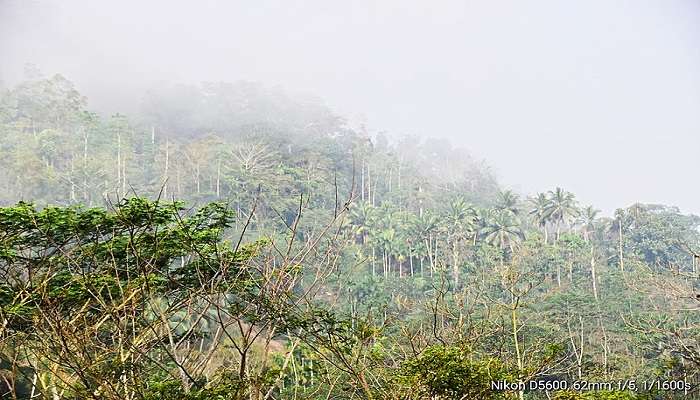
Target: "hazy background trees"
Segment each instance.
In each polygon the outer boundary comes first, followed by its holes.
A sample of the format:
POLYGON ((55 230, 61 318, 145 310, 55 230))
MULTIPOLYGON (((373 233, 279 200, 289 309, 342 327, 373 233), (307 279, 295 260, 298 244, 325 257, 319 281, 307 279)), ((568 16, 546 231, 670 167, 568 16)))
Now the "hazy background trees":
MULTIPOLYGON (((245 82, 160 86, 147 93, 140 114, 101 116, 92 112, 70 82, 59 76, 32 79, 4 91, 0 97, 0 258, 2 269, 2 377, 7 395, 53 398, 213 398, 218 394, 234 398, 457 398, 461 396, 546 398, 545 393, 498 393, 487 386, 496 377, 513 381, 538 377, 601 380, 659 378, 697 383, 699 366, 698 265, 700 218, 663 205, 633 204, 608 217, 578 202, 575 194, 560 186, 529 197, 500 186, 486 165, 448 143, 351 129, 318 99, 290 96, 283 91, 245 82), (426 367, 440 372, 426 376, 426 367)), ((558 398, 576 398, 577 394, 561 392, 558 398)))

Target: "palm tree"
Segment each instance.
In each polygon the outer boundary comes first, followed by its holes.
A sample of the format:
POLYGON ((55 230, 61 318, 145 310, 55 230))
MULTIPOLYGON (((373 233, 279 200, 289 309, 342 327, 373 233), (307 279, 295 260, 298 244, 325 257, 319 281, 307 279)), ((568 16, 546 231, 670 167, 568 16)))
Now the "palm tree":
POLYGON ((437 231, 439 224, 439 219, 433 214, 429 212, 424 212, 423 214, 416 217, 413 221, 413 225, 412 229, 419 241, 424 247, 426 254, 421 255, 420 262, 421 276, 423 273, 423 263, 424 255, 427 255, 431 265, 431 276, 435 265, 433 241, 433 234, 437 231))
POLYGON ((500 248, 504 253, 506 248, 513 252, 515 243, 519 240, 523 240, 524 236, 519 221, 508 211, 501 210, 494 213, 494 214, 489 223, 483 232, 485 240, 489 243, 500 248))
POLYGON ((377 210, 379 215, 376 226, 375 239, 382 249, 384 275, 387 279, 392 266, 392 258, 394 254, 394 246, 397 240, 398 234, 397 236, 398 213, 394 206, 388 202, 383 202, 377 210))
POLYGON ((518 206, 519 196, 511 190, 507 190, 505 191, 500 191, 497 196, 496 203, 494 208, 499 211, 508 211, 515 215, 519 214, 519 210, 518 206))
POLYGON ((584 240, 588 242, 589 235, 594 229, 595 222, 600 211, 591 206, 586 206, 582 211, 580 215, 579 222, 582 226, 582 231, 584 240))
POLYGON ((375 254, 376 250, 375 246, 378 241, 375 236, 378 229, 376 226, 380 215, 379 210, 367 201, 360 201, 352 206, 349 213, 350 223, 350 229, 353 235, 355 242, 369 247, 371 254, 370 260, 371 262, 372 276, 376 275, 376 261, 375 254))
POLYGON ((478 239, 483 236, 483 234, 488 226, 491 219, 492 219, 493 211, 490 209, 485 208, 481 208, 476 210, 475 217, 476 217, 475 224, 475 231, 473 235, 473 245, 475 246, 478 239))
POLYGON ((614 213, 615 217, 610 227, 610 231, 616 233, 618 237, 618 251, 619 265, 620 271, 624 272, 624 267, 623 246, 624 242, 623 231, 626 224, 627 215, 624 209, 618 209, 614 213))
POLYGON ((407 211, 397 211, 395 227, 397 233, 391 246, 393 254, 398 264, 399 274, 400 278, 404 276, 404 262, 408 260, 410 265, 411 277, 413 274, 412 260, 413 248, 412 232, 410 230, 413 214, 407 211))
POLYGON ((529 214, 534 220, 539 227, 542 228, 544 236, 544 243, 547 244, 548 240, 548 232, 547 227, 548 219, 546 215, 547 209, 549 207, 550 201, 545 193, 538 193, 536 197, 529 200, 532 206, 531 211, 530 209, 529 214))
POLYGON ((475 233, 477 217, 476 210, 462 199, 459 199, 452 202, 444 218, 444 225, 448 230, 448 234, 452 236, 457 236, 462 238, 466 237, 470 237, 475 233))
POLYGON ((366 244, 367 242, 371 224, 374 222, 376 214, 376 209, 367 202, 360 202, 350 207, 350 223, 353 234, 360 239, 362 244, 366 244))
MULTIPOLYGON (((588 243, 590 233, 594 231, 597 217, 600 211, 591 206, 587 206, 583 210, 579 219, 579 222, 582 226, 583 239, 588 243)), ((590 260, 591 282, 594 299, 597 302, 599 298, 598 296, 597 277, 596 263, 595 250, 595 246, 590 245, 590 260)))
POLYGON ((573 193, 566 191, 559 187, 554 190, 549 192, 549 203, 545 211, 545 216, 556 224, 556 241, 559 240, 562 224, 566 224, 571 218, 579 215, 579 211, 573 193))
POLYGON ((444 218, 442 227, 446 234, 447 240, 450 246, 452 252, 453 278, 456 286, 459 280, 458 256, 460 243, 465 242, 468 238, 473 236, 476 226, 476 214, 474 209, 462 199, 457 199, 451 203, 444 218))
POLYGON ((380 244, 382 249, 384 278, 387 279, 392 266, 391 262, 391 258, 394 252, 394 248, 395 240, 397 236, 396 231, 393 226, 387 226, 378 232, 377 239, 378 243, 380 244))

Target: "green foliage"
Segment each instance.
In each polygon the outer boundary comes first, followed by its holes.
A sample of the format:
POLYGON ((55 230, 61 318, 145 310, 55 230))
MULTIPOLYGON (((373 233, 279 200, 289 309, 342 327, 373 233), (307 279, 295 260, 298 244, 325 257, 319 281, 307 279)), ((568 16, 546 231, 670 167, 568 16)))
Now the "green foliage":
MULTIPOLYGON (((135 197, 122 200, 111 210, 75 206, 38 209, 27 203, 0 209, 0 237, 4 246, 12 256, 2 259, 2 283, 0 287, 0 317, 4 320, 2 333, 6 339, 22 334, 23 342, 2 348, 3 354, 22 350, 31 358, 55 357, 66 360, 59 368, 67 374, 78 374, 80 380, 71 385, 70 392, 81 396, 94 391, 105 381, 116 387, 124 383, 119 377, 126 369, 140 374, 160 367, 149 360, 163 350, 153 349, 153 333, 160 334, 156 325, 165 318, 174 340, 185 340, 188 336, 211 340, 214 333, 207 325, 218 317, 209 312, 187 329, 189 311, 202 306, 192 294, 208 286, 210 296, 229 296, 229 302, 247 310, 252 302, 266 302, 268 319, 282 318, 286 312, 280 308, 280 299, 266 299, 260 289, 260 277, 244 267, 270 243, 265 239, 243 244, 237 250, 222 240, 225 229, 231 226, 234 215, 224 204, 215 203, 187 213, 180 202, 164 203, 135 197), (135 351, 132 346, 144 346, 153 355, 136 361, 124 355, 135 351), (37 346, 46 341, 50 347, 37 346)), ((186 394, 192 399, 225 399, 236 381, 222 378, 216 385, 196 388, 186 394)), ((160 395, 180 396, 185 386, 166 383, 153 389, 160 395)), ((249 323, 262 319, 251 309, 240 316, 249 323)))
POLYGON ((164 380, 159 380, 151 382, 147 390, 143 395, 143 400, 242 400, 248 398, 246 393, 247 383, 243 381, 232 373, 222 373, 217 377, 203 387, 194 386, 187 389, 183 387, 182 382, 170 379, 164 380))
POLYGON ((435 345, 427 348, 415 358, 407 361, 402 365, 399 375, 399 381, 410 387, 411 398, 457 399, 462 398, 496 399, 507 398, 505 393, 493 391, 490 384, 494 381, 504 380, 512 383, 517 377, 497 360, 493 359, 480 359, 468 349, 435 345))
MULTIPOLYGON (((157 88, 147 97, 143 115, 101 117, 86 110, 86 102, 69 81, 59 76, 25 82, 0 94, 0 238, 0 376, 6 386, 14 381, 20 394, 35 377, 41 396, 123 398, 125 391, 149 399, 215 399, 262 398, 269 389, 274 398, 503 398, 514 394, 491 392, 490 381, 543 374, 603 380, 662 376, 698 383, 698 349, 697 280, 700 219, 662 205, 635 204, 606 219, 593 207, 579 208, 575 195, 560 188, 536 195, 525 204, 515 192, 499 187, 489 171, 446 143, 355 132, 317 101, 297 101, 278 91, 246 83, 157 88)), ((641 394, 559 392, 557 399, 640 399, 641 394)))

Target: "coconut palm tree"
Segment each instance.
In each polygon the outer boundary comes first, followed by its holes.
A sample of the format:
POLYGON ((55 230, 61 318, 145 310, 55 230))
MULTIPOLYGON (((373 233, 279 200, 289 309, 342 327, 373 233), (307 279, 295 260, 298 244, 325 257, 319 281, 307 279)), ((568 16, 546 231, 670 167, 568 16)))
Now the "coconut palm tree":
POLYGON ((383 267, 385 278, 388 278, 389 273, 392 268, 392 260, 394 253, 394 246, 398 239, 398 230, 399 216, 398 211, 390 202, 383 202, 377 210, 378 215, 377 222, 374 227, 374 240, 382 251, 383 267))
POLYGON ((627 212, 623 209, 617 209, 614 214, 615 217, 610 225, 609 232, 613 232, 616 234, 618 243, 618 259, 620 271, 624 272, 624 257, 623 253, 624 239, 623 233, 627 224, 627 212))
POLYGON ((473 237, 476 227, 476 213, 473 207, 468 204, 461 198, 451 202, 446 214, 443 219, 443 223, 441 227, 444 232, 452 254, 453 278, 456 286, 459 280, 459 254, 460 244, 464 243, 471 237, 473 237))
POLYGON ((524 239, 524 235, 519 222, 513 214, 505 210, 501 210, 494 213, 483 233, 485 240, 489 243, 500 248, 504 253, 507 248, 512 253, 517 242, 524 239))
POLYGON ((558 242, 560 235, 562 225, 567 223, 570 219, 579 215, 579 211, 577 205, 574 194, 566 191, 559 187, 554 190, 549 192, 549 203, 545 211, 545 215, 549 220, 554 222, 556 226, 556 241, 558 242))
POLYGON ((475 226, 475 231, 473 235, 473 245, 475 246, 478 239, 482 238, 485 231, 489 224, 494 212, 493 210, 485 208, 481 208, 476 210, 475 217, 476 215, 475 226))
MULTIPOLYGON (((577 222, 581 225, 582 234, 583 234, 584 241, 589 242, 589 235, 595 232, 596 224, 598 221, 598 215, 600 211, 591 206, 587 206, 582 211, 577 222)), ((589 245, 590 257, 590 273, 591 283, 594 299, 598 302, 598 288, 595 249, 595 245, 589 245)))
POLYGON ((449 235, 463 237, 472 237, 473 234, 476 227, 476 221, 477 219, 476 210, 462 199, 458 199, 450 203, 450 205, 444 217, 443 224, 445 228, 447 228, 449 235))
POLYGON ((581 224, 583 237, 585 241, 588 241, 590 233, 595 229, 595 222, 600 212, 601 211, 591 206, 586 206, 580 214, 578 222, 581 224))
POLYGON ((498 193, 496 201, 494 208, 498 211, 508 211, 515 215, 519 214, 519 210, 518 206, 519 196, 511 190, 505 190, 498 193))
POLYGON ((417 238, 417 242, 421 244, 425 253, 420 255, 420 263, 421 275, 423 272, 423 261, 426 255, 430 261, 431 269, 431 274, 435 265, 434 245, 433 240, 440 224, 439 218, 431 212, 424 212, 423 214, 416 217, 412 222, 413 225, 411 229, 417 238))
POLYGON ((538 193, 536 197, 530 199, 529 201, 532 207, 528 213, 533 219, 539 228, 540 227, 543 231, 544 239, 544 243, 547 244, 548 240, 548 235, 547 224, 549 220, 546 215, 547 209, 549 207, 550 201, 545 193, 538 193))
POLYGON ((350 209, 350 223, 351 229, 356 238, 360 240, 362 244, 366 244, 370 230, 371 225, 374 221, 376 216, 376 209, 367 202, 360 202, 353 205, 350 209))

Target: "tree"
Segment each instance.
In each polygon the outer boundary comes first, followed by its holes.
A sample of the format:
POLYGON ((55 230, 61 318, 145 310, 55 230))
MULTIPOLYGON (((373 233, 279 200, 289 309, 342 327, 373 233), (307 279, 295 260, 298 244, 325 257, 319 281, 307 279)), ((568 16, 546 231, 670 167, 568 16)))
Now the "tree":
POLYGON ((541 228, 543 232, 544 238, 544 243, 547 244, 548 242, 548 234, 547 225, 548 221, 547 212, 550 204, 550 200, 545 193, 538 193, 536 197, 529 200, 532 206, 532 207, 528 214, 532 217, 537 226, 541 228))
MULTIPOLYGON (((130 197, 110 209, 70 207, 48 207, 40 211, 27 203, 0 209, 0 264, 2 271, 0 290, 0 357, 12 360, 11 369, 25 368, 34 378, 27 378, 32 392, 47 398, 74 397, 100 399, 126 399, 159 398, 161 389, 185 398, 199 392, 229 391, 226 398, 255 397, 279 384, 265 381, 270 355, 255 364, 252 356, 261 349, 268 354, 277 332, 296 333, 316 342, 316 348, 323 348, 338 335, 338 321, 321 310, 303 310, 300 300, 310 288, 299 290, 296 285, 308 248, 302 245, 298 254, 292 246, 273 263, 269 249, 275 245, 268 238, 232 245, 221 238, 232 225, 234 213, 222 203, 213 203, 188 213, 181 202, 163 203, 130 197), (213 374, 224 381, 208 379, 213 374), (318 331, 329 324, 330 331, 318 331)), ((18 379, 7 388, 16 395, 18 379)))
POLYGON ((494 213, 484 230, 483 234, 485 241, 501 249, 504 254, 507 249, 512 253, 517 242, 524 239, 524 235, 519 222, 510 211, 502 210, 494 213))
POLYGON ((596 209, 592 206, 587 206, 580 212, 579 217, 579 222, 581 226, 582 231, 584 240, 588 241, 590 234, 594 231, 595 227, 595 223, 600 212, 601 211, 596 209))
POLYGON ((520 211, 518 206, 519 196, 511 190, 505 190, 498 193, 495 204, 494 209, 498 211, 507 211, 515 215, 519 214, 520 211))
POLYGON ((399 381, 408 387, 407 394, 408 398, 492 399, 503 399, 508 398, 508 394, 492 390, 492 382, 504 380, 513 384, 515 374, 495 359, 476 359, 467 348, 452 347, 435 345, 427 348, 415 358, 407 361, 401 367, 399 381))
POLYGON ((549 204, 546 208, 544 214, 546 218, 554 222, 556 226, 556 241, 559 240, 562 224, 567 224, 570 220, 570 219, 579 215, 574 195, 558 187, 553 191, 549 191, 549 204))
POLYGON ((459 258, 460 248, 469 243, 469 239, 476 235, 476 211, 462 199, 458 199, 451 202, 447 211, 443 219, 444 229, 446 233, 446 241, 451 249, 452 257, 453 278, 456 287, 459 285, 459 258))
POLYGON ((624 273, 624 253, 623 255, 624 239, 623 234, 624 226, 626 223, 626 217, 625 210, 621 209, 616 209, 615 213, 615 217, 610 226, 610 231, 615 233, 617 237, 618 253, 618 263, 620 271, 624 273))
MULTIPOLYGON (((424 246, 425 254, 428 258, 431 267, 430 271, 431 277, 435 268, 436 259, 435 250, 436 244, 434 235, 438 230, 440 221, 438 217, 432 213, 427 212, 420 215, 413 220, 413 226, 412 228, 424 246)), ((420 260, 421 276, 423 273, 423 256, 420 260)))
POLYGON ((367 202, 354 203, 350 210, 350 226, 359 243, 364 244, 368 244, 368 235, 375 221, 375 209, 367 202))

